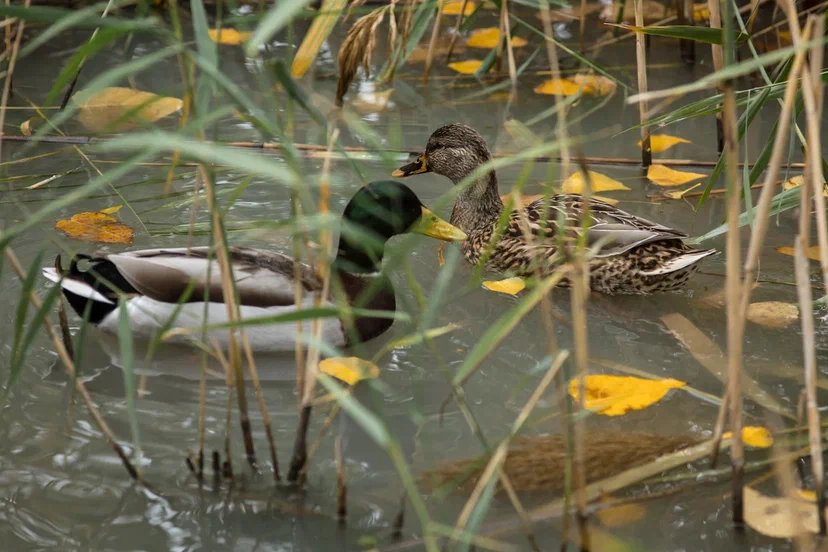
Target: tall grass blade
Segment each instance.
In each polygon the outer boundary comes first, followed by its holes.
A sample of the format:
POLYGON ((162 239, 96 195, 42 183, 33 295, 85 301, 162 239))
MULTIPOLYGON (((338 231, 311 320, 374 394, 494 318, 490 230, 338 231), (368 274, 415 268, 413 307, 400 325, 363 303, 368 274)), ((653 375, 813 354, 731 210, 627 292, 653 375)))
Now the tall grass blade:
POLYGON ((305 75, 316 58, 318 53, 334 26, 346 4, 346 0, 323 0, 319 11, 295 55, 291 68, 290 74, 296 78, 301 78, 305 75))

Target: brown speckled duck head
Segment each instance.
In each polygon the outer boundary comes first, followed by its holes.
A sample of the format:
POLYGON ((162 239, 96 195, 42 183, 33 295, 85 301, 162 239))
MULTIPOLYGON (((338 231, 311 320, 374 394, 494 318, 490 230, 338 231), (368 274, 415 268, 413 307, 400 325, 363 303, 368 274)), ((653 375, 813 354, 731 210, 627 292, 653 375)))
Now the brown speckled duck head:
POLYGON ((432 172, 445 176, 457 184, 478 167, 491 159, 491 154, 481 135, 475 129, 460 123, 453 123, 444 126, 433 132, 429 139, 425 150, 415 161, 400 168, 392 173, 394 177, 404 177, 428 172, 432 172))

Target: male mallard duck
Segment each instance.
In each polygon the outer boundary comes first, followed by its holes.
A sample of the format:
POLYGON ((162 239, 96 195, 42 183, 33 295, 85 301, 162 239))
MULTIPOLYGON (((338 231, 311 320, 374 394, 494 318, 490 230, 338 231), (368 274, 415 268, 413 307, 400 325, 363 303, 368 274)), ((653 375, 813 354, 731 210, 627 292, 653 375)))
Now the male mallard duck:
MULTIPOLYGON (((60 284, 69 303, 81 317, 88 308, 88 319, 106 333, 117 333, 119 325, 118 295, 126 296, 126 307, 133 335, 148 338, 163 327, 183 302, 172 328, 200 329, 205 320, 207 324, 220 324, 228 321, 227 307, 224 303, 218 262, 209 260, 209 247, 157 249, 94 256, 73 257, 69 271, 60 270, 60 256, 54 268, 43 268, 43 274, 50 280, 60 284), (180 299, 195 279, 195 284, 188 299, 180 299), (81 258, 89 263, 85 270, 78 268, 81 258)), ((465 234, 430 212, 407 186, 393 181, 381 181, 361 188, 349 202, 342 217, 354 231, 341 234, 337 255, 331 266, 333 282, 338 279, 350 304, 369 309, 392 313, 396 310, 395 296, 391 281, 380 272, 385 243, 390 237, 407 232, 415 232, 448 241, 465 239, 465 234)), ((283 254, 245 248, 230 248, 230 258, 239 299, 240 317, 246 319, 288 314, 296 310, 294 302, 294 259, 283 254)), ((346 331, 343 321, 337 318, 322 319, 322 338, 331 345, 344 346, 374 338, 389 329, 393 317, 357 317, 353 324, 354 333, 346 331)), ((293 322, 277 325, 250 326, 246 331, 253 351, 268 352, 291 350, 297 336, 297 324, 293 322)), ((311 308, 322 289, 322 281, 309 266, 302 265, 301 281, 304 291, 302 308, 311 308)), ((208 333, 208 342, 215 338, 226 348, 229 331, 216 329, 208 333)), ((311 325, 309 320, 303 330, 307 336, 311 325)))
MULTIPOLYGON (((610 294, 646 294, 677 289, 698 269, 698 262, 717 251, 692 249, 682 241, 688 234, 640 218, 599 200, 590 199, 588 244, 604 243, 590 262, 590 283, 593 290, 610 294)), ((489 270, 527 276, 539 269, 543 272, 551 272, 562 259, 557 241, 539 239, 557 236, 558 220, 561 215, 567 222, 568 237, 577 232, 585 205, 584 197, 576 194, 556 194, 538 200, 512 213, 506 228, 485 265, 489 270), (525 230, 530 231, 534 239, 531 245, 526 238, 525 230), (528 220, 528 229, 521 228, 528 220)), ((429 138, 425 151, 413 162, 393 172, 393 176, 402 177, 429 171, 448 177, 456 185, 480 166, 491 160, 491 154, 484 140, 477 131, 463 124, 450 124, 437 129, 429 138)), ((463 244, 464 255, 471 264, 477 264, 489 244, 504 206, 500 196, 495 171, 491 170, 463 190, 457 197, 450 221, 469 236, 463 244)))

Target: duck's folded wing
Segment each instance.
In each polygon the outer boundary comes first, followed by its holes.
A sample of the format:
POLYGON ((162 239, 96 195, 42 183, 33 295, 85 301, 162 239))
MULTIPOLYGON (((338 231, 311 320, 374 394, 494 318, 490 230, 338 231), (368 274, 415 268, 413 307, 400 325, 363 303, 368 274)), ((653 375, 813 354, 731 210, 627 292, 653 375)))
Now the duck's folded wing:
POLYGON ((657 241, 666 240, 675 240, 681 238, 675 233, 656 230, 650 230, 637 228, 624 224, 613 224, 599 223, 589 228, 587 240, 588 247, 597 249, 595 257, 610 257, 622 254, 636 247, 657 241))
MULTIPOLYGON (((194 285, 188 301, 199 302, 208 297, 210 302, 224 302, 219 262, 209 256, 210 249, 205 247, 147 250, 107 255, 106 259, 112 262, 127 281, 140 293, 158 301, 173 303, 178 302, 189 286, 194 285)), ((294 305, 293 259, 279 254, 233 247, 230 252, 234 278, 241 305, 262 307, 294 305)), ((306 291, 314 289, 315 283, 307 268, 303 266, 303 286, 306 291)))

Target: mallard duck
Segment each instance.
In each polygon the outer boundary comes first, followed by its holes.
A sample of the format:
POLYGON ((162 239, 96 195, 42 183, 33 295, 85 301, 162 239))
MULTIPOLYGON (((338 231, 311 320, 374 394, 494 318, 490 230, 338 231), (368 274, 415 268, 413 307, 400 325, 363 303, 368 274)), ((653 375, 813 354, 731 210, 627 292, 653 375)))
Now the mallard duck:
MULTIPOLYGON (((198 337, 203 323, 214 325, 228 322, 228 311, 223 299, 219 267, 208 247, 155 249, 92 256, 80 255, 73 258, 68 272, 61 269, 59 256, 55 268, 43 268, 44 277, 59 284, 72 309, 82 317, 88 308, 89 321, 106 333, 117 333, 119 325, 119 296, 124 296, 130 326, 135 337, 149 338, 162 328, 183 302, 171 328, 190 329, 198 337), (181 299, 188 287, 194 287, 188 298, 181 299)), ((393 181, 380 181, 361 188, 349 202, 342 217, 353 231, 342 234, 331 270, 351 304, 362 308, 392 313, 396 310, 395 294, 391 282, 380 270, 386 241, 395 235, 413 232, 448 241, 465 239, 465 234, 430 212, 407 186, 393 181)), ((283 254, 233 246, 230 251, 233 275, 238 293, 241 319, 247 319, 287 314, 297 310, 294 301, 294 259, 283 254)), ((353 333, 345 330, 344 322, 337 318, 323 318, 322 338, 331 345, 346 346, 371 339, 388 330, 394 317, 358 317, 354 319, 353 333)), ((277 325, 249 326, 246 332, 253 350, 263 352, 292 350, 297 336, 297 324, 293 322, 277 325)), ((322 282, 311 267, 301 264, 301 283, 304 290, 303 308, 311 308, 322 289, 322 282)), ((215 339, 225 348, 230 334, 226 329, 213 329, 208 334, 208 343, 215 339)), ((174 333, 172 341, 186 342, 190 339, 174 333)), ((309 320, 303 329, 307 336, 311 325, 309 320)))
MULTIPOLYGON (((590 285, 593 290, 609 294, 647 294, 678 289, 697 270, 699 261, 717 252, 713 249, 703 250, 692 249, 681 240, 690 236, 682 232, 638 217, 599 200, 590 199, 588 245, 600 245, 590 264, 590 285)), ((512 213, 507 226, 484 266, 489 270, 524 276, 551 272, 565 258, 557 240, 559 217, 566 222, 566 236, 572 239, 578 232, 586 205, 583 196, 575 194, 556 194, 539 199, 512 213), (531 232, 532 242, 526 240, 526 231, 531 232)), ((456 123, 441 127, 430 136, 425 151, 413 162, 393 172, 393 176, 402 177, 429 172, 446 176, 456 185, 483 164, 491 160, 491 154, 480 133, 465 125, 456 123)), ((504 205, 499 193, 496 172, 491 170, 459 193, 449 222, 469 235, 462 247, 465 259, 476 265, 488 247, 504 205)), ((569 285, 565 278, 560 285, 569 285)))

